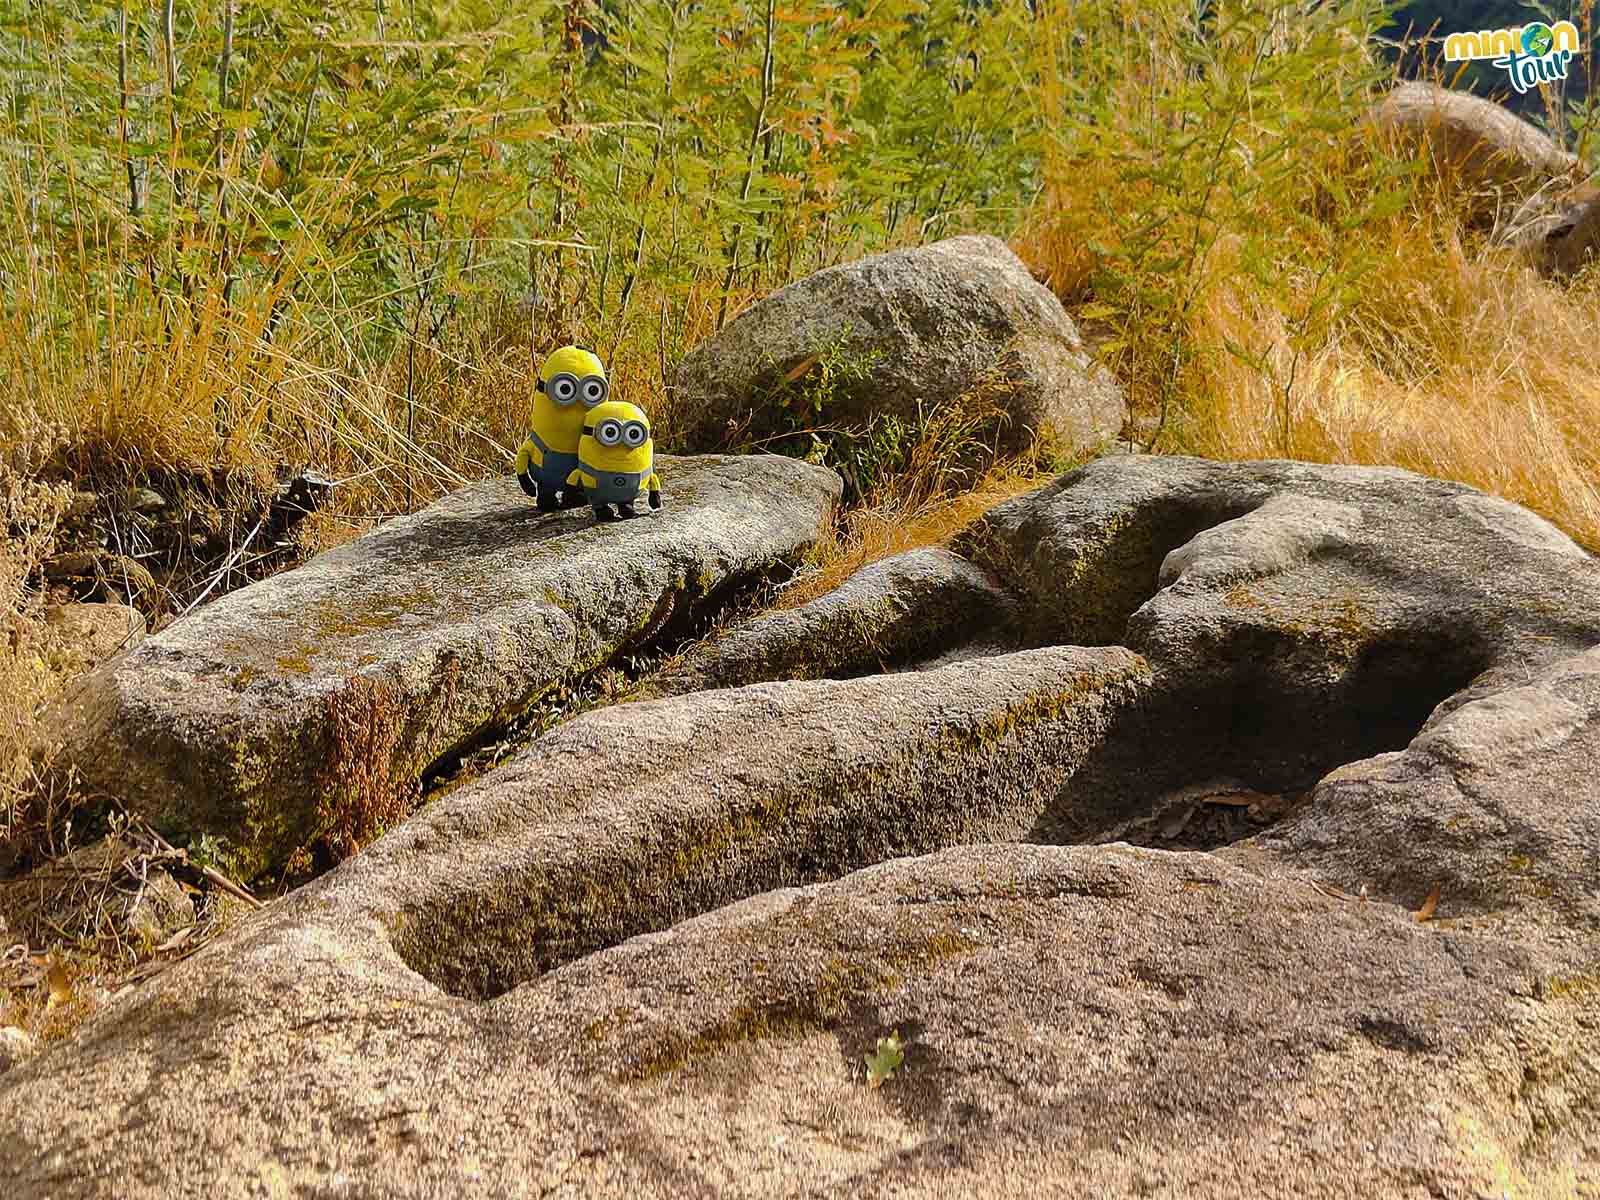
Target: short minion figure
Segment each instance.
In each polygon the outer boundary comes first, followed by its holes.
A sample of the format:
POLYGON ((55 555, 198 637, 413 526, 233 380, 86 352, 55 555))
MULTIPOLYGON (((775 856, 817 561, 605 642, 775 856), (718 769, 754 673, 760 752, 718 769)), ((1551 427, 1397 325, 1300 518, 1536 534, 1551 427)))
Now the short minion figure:
POLYGON ((565 481, 569 487, 581 486, 599 521, 619 519, 612 509, 614 503, 624 518, 641 515, 634 507, 641 494, 647 493, 650 509, 661 508, 660 481, 653 468, 653 443, 647 416, 639 407, 622 401, 609 401, 588 412, 578 449, 578 462, 565 481))
POLYGON ((542 364, 531 409, 531 429, 517 456, 516 472, 524 492, 536 499, 541 512, 575 507, 584 503, 583 493, 569 486, 568 479, 578 463, 578 449, 587 415, 607 401, 610 387, 601 360, 590 351, 571 345, 555 350, 542 364))

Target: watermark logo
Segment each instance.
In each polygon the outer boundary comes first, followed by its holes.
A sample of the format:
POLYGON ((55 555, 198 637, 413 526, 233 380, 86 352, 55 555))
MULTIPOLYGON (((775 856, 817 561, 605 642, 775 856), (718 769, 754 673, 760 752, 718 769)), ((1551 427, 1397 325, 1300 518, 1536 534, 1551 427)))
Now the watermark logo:
POLYGON ((1507 70, 1513 87, 1520 95, 1544 83, 1566 79, 1572 56, 1582 52, 1579 30, 1572 22, 1564 20, 1551 25, 1540 22, 1488 31, 1455 33, 1447 36, 1445 43, 1445 60, 1451 62, 1490 59, 1493 65, 1507 70))

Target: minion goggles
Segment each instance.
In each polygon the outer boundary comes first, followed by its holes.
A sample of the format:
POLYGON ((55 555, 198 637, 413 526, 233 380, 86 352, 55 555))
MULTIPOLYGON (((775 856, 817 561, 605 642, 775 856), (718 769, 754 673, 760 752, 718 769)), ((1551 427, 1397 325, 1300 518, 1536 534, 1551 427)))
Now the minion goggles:
POLYGON ((643 445, 649 437, 649 431, 644 423, 637 421, 622 422, 614 418, 606 418, 597 425, 585 424, 584 432, 590 435, 602 446, 611 447, 625 442, 629 448, 636 448, 643 445))
POLYGON ((547 393, 558 406, 568 406, 580 398, 586 407, 593 408, 604 402, 609 394, 609 383, 603 376, 593 375, 580 378, 570 372, 557 372, 547 380, 541 379, 536 382, 536 389, 547 393))

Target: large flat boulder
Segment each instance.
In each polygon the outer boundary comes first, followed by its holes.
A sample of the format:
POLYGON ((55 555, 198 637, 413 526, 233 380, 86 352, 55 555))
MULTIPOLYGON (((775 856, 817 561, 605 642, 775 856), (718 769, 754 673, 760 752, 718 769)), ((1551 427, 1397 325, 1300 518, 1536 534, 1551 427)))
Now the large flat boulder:
POLYGON ((695 448, 718 449, 732 439, 781 433, 785 405, 822 373, 832 372, 823 410, 792 413, 807 426, 818 420, 860 426, 879 414, 910 422, 983 391, 1008 417, 1002 441, 1015 449, 1045 436, 1065 449, 1092 447, 1116 436, 1126 415, 1125 399, 1107 370, 1094 363, 1066 310, 1004 243, 991 236, 968 235, 827 268, 759 301, 681 360, 675 381, 686 410, 697 415, 685 435, 695 448))
POLYGON ((1395 469, 1279 462, 1223 463, 1181 457, 1106 457, 990 511, 954 548, 994 573, 1017 598, 1024 643, 1123 644, 1143 654, 1161 678, 1142 715, 1148 740, 1172 746, 1174 753, 1149 756, 1132 737, 1096 768, 1123 785, 1121 820, 1142 811, 1153 798, 1200 779, 1226 775, 1273 794, 1302 791, 1340 764, 1403 748, 1438 706, 1456 704, 1475 680, 1523 679, 1539 665, 1600 643, 1600 563, 1553 526, 1525 509, 1468 487, 1395 469))
POLYGON ((209 603, 84 681, 49 726, 65 741, 57 766, 74 768, 85 787, 116 796, 161 828, 221 838, 234 870, 249 878, 319 838, 336 838, 346 853, 402 814, 421 774, 438 759, 511 716, 554 683, 601 663, 669 620, 681 620, 808 547, 826 529, 842 484, 831 472, 783 457, 761 456, 662 459, 666 506, 648 518, 601 527, 587 511, 540 515, 509 477, 475 484, 292 570, 209 603))
POLYGON ((0 1076, 0 1165, 17 1196, 156 1196, 187 1193, 777 1197, 837 1191, 854 1194, 1344 1197, 1359 1195, 1493 1196, 1508 1178, 1541 1195, 1588 1176, 1598 1149, 1587 1105, 1599 1085, 1587 978, 1542 954, 1382 904, 1342 902, 1295 880, 1263 878, 1208 854, 997 844, 893 861, 832 883, 772 892, 568 964, 485 1004, 450 997, 406 969, 381 939, 379 918, 320 890, 321 916, 306 902, 260 916, 239 939, 180 965, 65 1047, 0 1076), (890 1035, 903 1043, 903 1062, 879 1088, 868 1087, 863 1059, 890 1035))
POLYGON ((1531 514, 1467 488, 1393 471, 1165 459, 1096 464, 996 511, 971 543, 1015 590, 1031 637, 1100 631, 1132 645, 1039 646, 873 677, 755 684, 599 709, 577 717, 101 1013, 78 1038, 0 1073, 0 1174, 22 1195, 307 1194, 693 1196, 997 1194, 1319 1197, 1577 1195, 1600 1175, 1600 857, 1600 630, 1593 559, 1531 514), (1315 775, 1275 826, 1209 854, 1097 843, 1161 801, 1160 788, 1210 778, 1223 766, 1252 786, 1315 775), (873 1087, 864 1060, 892 1036, 902 1045, 893 1073, 873 1087))

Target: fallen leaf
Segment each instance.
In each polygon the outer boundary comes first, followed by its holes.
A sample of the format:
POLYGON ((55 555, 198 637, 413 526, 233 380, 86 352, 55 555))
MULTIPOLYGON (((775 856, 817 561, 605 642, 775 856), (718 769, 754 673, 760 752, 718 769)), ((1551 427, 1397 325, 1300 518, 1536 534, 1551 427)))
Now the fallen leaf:
POLYGON ((157 952, 164 952, 176 949, 187 943, 193 935, 196 929, 195 925, 191 924, 178 931, 155 948, 157 952))
POLYGON ((1312 887, 1326 895, 1336 899, 1353 902, 1360 902, 1366 899, 1364 887, 1362 895, 1352 894, 1314 879, 1308 881, 1312 887))
POLYGON ((822 357, 820 353, 815 353, 802 360, 799 364, 784 375, 783 383, 792 383, 806 374, 822 357))
POLYGON ((1436 883, 1431 890, 1421 906, 1414 914, 1417 921, 1422 922, 1429 920, 1433 916, 1441 897, 1442 887, 1441 883, 1436 883))
POLYGON ((1168 839, 1176 838, 1183 832, 1196 812, 1196 807, 1192 805, 1184 805, 1174 812, 1166 815, 1159 825, 1159 831, 1162 837, 1168 839))
POLYGON ((1262 793, 1246 790, 1227 790, 1208 794, 1200 798, 1203 804, 1230 807, 1249 807, 1265 799, 1262 793))
POLYGON ((47 1010, 72 1001, 73 995, 70 978, 64 965, 59 962, 50 962, 45 973, 45 981, 50 992, 46 1004, 47 1010))
POLYGON ((869 1088, 875 1089, 892 1076, 895 1069, 902 1064, 904 1057, 903 1047, 897 1030, 888 1037, 878 1039, 876 1053, 863 1055, 867 1068, 867 1083, 869 1088))

